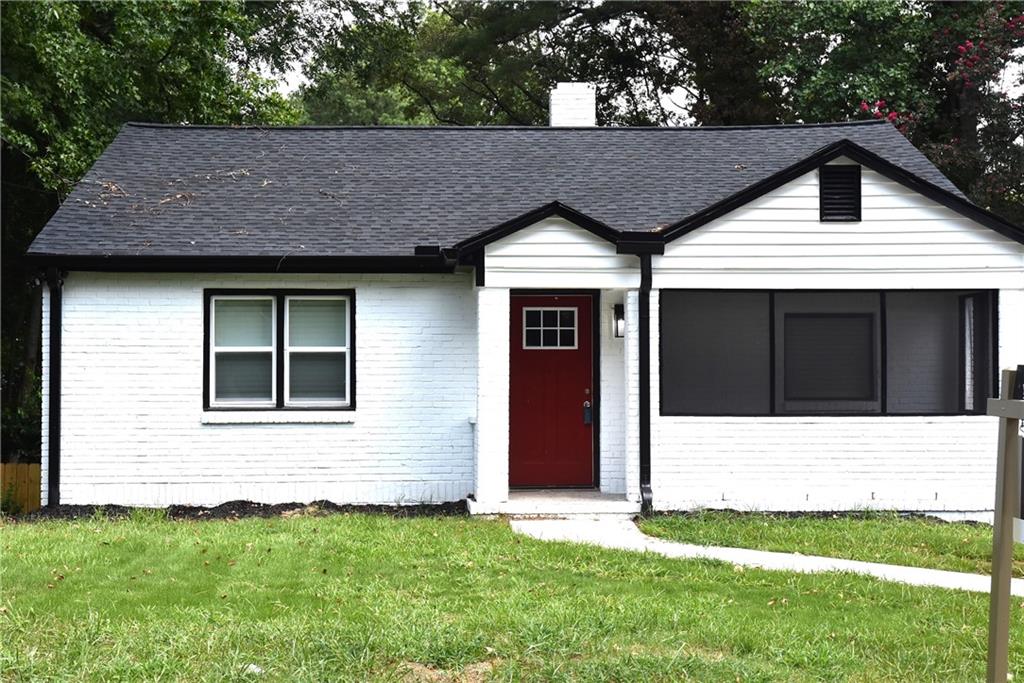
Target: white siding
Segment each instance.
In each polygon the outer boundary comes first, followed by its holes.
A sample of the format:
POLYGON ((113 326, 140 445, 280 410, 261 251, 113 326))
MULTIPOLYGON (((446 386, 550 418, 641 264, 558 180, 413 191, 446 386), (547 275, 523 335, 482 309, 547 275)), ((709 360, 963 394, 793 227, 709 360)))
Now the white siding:
MULTIPOLYGON (((996 419, 983 416, 928 417, 878 416, 816 417, 663 417, 659 415, 658 336, 658 295, 652 301, 652 474, 655 506, 661 509, 686 509, 696 507, 789 510, 831 510, 868 508, 935 510, 985 510, 993 507, 995 468, 996 419)), ((1000 365, 1007 368, 1024 362, 1024 290, 1001 290, 999 318, 1000 365)))
POLYGON ((667 244, 665 254, 653 258, 655 288, 749 289, 784 288, 848 289, 955 288, 1017 288, 1024 282, 1024 247, 873 171, 862 168, 862 221, 846 223, 819 222, 818 171, 813 171, 667 244))
POLYGON ((485 247, 485 285, 492 287, 527 288, 613 288, 636 287, 639 282, 639 264, 637 256, 616 254, 615 245, 559 217, 551 216, 485 247))
MULTIPOLYGON (((325 499, 347 502, 396 503, 459 500, 473 490, 473 418, 476 400, 476 316, 474 291, 469 276, 409 276, 387 275, 315 276, 75 274, 68 276, 64 293, 62 503, 111 503, 161 506, 174 503, 213 504, 237 498, 273 502, 325 499), (350 423, 294 424, 203 424, 203 287, 297 287, 352 288, 356 289, 357 409, 346 415, 350 423)), ((48 333, 44 324, 43 354, 48 333)))

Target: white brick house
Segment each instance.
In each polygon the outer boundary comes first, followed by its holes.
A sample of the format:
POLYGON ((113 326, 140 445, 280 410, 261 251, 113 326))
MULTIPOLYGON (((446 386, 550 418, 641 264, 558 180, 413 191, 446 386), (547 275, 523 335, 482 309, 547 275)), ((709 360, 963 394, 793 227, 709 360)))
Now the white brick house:
POLYGON ((43 498, 50 503, 215 504, 230 500, 402 503, 470 500, 473 512, 513 511, 520 488, 580 488, 598 491, 623 509, 713 507, 812 510, 870 507, 927 510, 990 509, 995 447, 995 422, 982 414, 999 367, 1024 363, 1024 231, 971 204, 887 123, 706 129, 595 129, 591 89, 569 89, 552 99, 552 128, 354 128, 264 129, 127 125, 29 250, 50 284, 44 300, 43 498))

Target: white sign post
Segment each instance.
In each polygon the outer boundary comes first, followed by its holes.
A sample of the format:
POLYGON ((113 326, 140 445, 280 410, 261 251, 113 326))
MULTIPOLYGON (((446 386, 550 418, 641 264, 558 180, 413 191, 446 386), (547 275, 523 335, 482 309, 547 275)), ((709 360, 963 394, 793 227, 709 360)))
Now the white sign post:
POLYGON ((1024 418, 1024 366, 1018 366, 1016 370, 1002 371, 1000 399, 988 399, 987 415, 999 417, 997 471, 994 516, 990 604, 988 660, 987 679, 989 683, 1006 683, 1008 674, 1009 616, 1013 553, 1015 542, 1024 542, 1024 512, 1021 505, 1022 472, 1021 461, 1022 454, 1021 423, 1024 418))

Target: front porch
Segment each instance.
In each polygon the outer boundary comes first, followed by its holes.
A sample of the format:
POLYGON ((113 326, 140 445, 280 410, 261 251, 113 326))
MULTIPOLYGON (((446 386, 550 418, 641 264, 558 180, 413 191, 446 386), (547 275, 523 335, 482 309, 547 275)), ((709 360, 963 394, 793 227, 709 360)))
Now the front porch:
MULTIPOLYGON (((639 467, 639 435, 635 418, 638 392, 637 291, 625 288, 592 290, 592 307, 583 308, 581 302, 568 300, 559 305, 581 305, 569 320, 575 324, 571 350, 530 351, 531 340, 519 323, 527 319, 521 299, 536 297, 530 290, 483 286, 476 288, 478 361, 477 412, 475 419, 475 485, 467 506, 471 514, 525 516, 632 516, 640 512, 639 467), (517 367, 515 353, 549 353, 560 361, 532 374, 530 384, 545 394, 533 419, 524 419, 523 401, 516 399, 517 380, 521 398, 524 386, 522 356, 517 367), (573 352, 593 346, 592 375, 581 380, 576 394, 567 397, 568 408, 562 412, 557 404, 559 373, 573 352), (586 435, 585 470, 572 481, 565 476, 565 451, 581 445, 566 435, 582 428, 586 435), (615 325, 616 307, 623 324, 615 325)), ((567 296, 567 289, 553 294, 549 289, 541 296, 567 296)))
POLYGON ((625 494, 609 493, 587 489, 537 489, 535 490, 514 490, 509 492, 507 500, 496 502, 479 501, 472 499, 467 500, 469 514, 480 515, 504 515, 516 517, 554 517, 559 518, 632 517, 640 513, 640 502, 629 500, 625 494))

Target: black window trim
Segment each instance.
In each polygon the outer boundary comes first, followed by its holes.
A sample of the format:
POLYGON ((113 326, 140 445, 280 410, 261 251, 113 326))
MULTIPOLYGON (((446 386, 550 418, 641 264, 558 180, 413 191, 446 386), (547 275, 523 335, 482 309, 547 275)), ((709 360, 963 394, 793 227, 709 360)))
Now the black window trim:
POLYGON ((860 164, 825 164, 819 167, 819 222, 860 222, 862 218, 862 168, 860 164), (826 197, 826 182, 853 182, 853 193, 855 197, 855 207, 853 212, 849 214, 831 215, 826 209, 825 201, 826 197))
POLYGON ((204 412, 305 412, 314 411, 319 412, 352 411, 356 410, 357 368, 356 299, 355 289, 280 288, 213 288, 203 290, 203 392, 202 399, 204 412), (212 299, 216 296, 248 296, 271 296, 275 298, 276 353, 275 382, 277 386, 276 406, 211 406, 210 385, 210 328, 212 299), (284 405, 284 336, 285 297, 343 296, 348 298, 349 350, 348 362, 350 370, 349 403, 343 406, 284 405))
MULTIPOLYGON (((888 363, 885 339, 886 325, 886 315, 885 306, 887 293, 932 291, 943 292, 969 292, 973 294, 987 294, 989 299, 990 353, 991 363, 987 389, 982 392, 985 397, 994 396, 999 387, 999 290, 962 288, 952 289, 887 289, 881 290, 813 289, 762 289, 660 288, 659 292, 658 361, 658 389, 659 397, 658 416, 663 417, 739 418, 767 418, 847 417, 856 418, 903 417, 956 417, 985 415, 985 409, 950 412, 890 412, 887 405, 888 363), (770 413, 707 413, 666 411, 664 398, 665 386, 663 371, 665 352, 665 340, 661 318, 664 314, 659 295, 664 292, 700 292, 765 293, 769 295, 770 324, 769 328, 770 364, 769 371, 770 413), (877 325, 881 335, 880 346, 880 380, 877 385, 880 396, 880 410, 875 412, 855 411, 843 411, 777 412, 775 403, 776 387, 775 350, 776 334, 774 297, 778 293, 789 293, 793 292, 813 294, 848 293, 876 293, 880 296, 881 308, 877 325)), ((986 401, 980 400, 978 405, 984 405, 986 401)))

